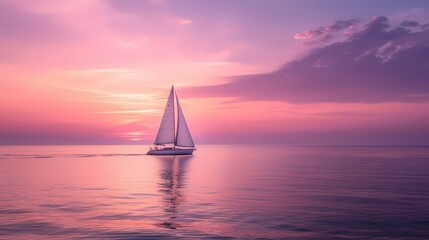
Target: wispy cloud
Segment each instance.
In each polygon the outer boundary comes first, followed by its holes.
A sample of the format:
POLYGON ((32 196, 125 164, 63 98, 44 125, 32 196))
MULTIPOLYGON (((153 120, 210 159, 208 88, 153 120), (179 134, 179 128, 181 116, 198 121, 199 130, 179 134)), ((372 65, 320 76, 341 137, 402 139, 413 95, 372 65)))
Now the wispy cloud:
POLYGON ((136 73, 140 72, 136 69, 122 68, 101 68, 97 69, 88 69, 70 70, 66 72, 73 73, 136 73))
POLYGON ((128 114, 132 113, 133 114, 137 114, 141 113, 142 114, 153 115, 157 116, 161 115, 160 112, 160 110, 154 109, 143 109, 139 110, 128 110, 114 111, 96 112, 94 113, 105 114, 128 114))
POLYGON ((185 18, 177 18, 177 20, 176 20, 179 25, 185 25, 192 24, 192 20, 185 18))

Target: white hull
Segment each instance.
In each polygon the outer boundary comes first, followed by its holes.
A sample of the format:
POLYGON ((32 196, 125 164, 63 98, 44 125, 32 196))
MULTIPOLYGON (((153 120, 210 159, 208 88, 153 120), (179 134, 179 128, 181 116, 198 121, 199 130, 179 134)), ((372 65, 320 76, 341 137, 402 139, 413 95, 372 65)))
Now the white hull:
POLYGON ((147 153, 147 155, 192 155, 194 150, 195 149, 186 149, 174 148, 170 148, 172 149, 167 149, 149 150, 147 153))

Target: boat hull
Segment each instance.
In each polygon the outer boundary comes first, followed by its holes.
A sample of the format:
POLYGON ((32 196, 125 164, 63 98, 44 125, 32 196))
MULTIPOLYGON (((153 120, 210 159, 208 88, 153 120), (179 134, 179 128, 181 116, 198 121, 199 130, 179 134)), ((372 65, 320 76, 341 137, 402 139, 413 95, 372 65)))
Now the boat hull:
POLYGON ((149 150, 147 153, 147 155, 192 155, 194 150, 195 149, 187 149, 173 148, 171 149, 165 149, 149 150))

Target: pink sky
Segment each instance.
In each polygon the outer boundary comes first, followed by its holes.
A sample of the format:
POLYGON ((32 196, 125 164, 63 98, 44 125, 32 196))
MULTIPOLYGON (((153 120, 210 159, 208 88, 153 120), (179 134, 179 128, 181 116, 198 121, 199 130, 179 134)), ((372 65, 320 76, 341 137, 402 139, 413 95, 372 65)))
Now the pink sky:
POLYGON ((235 143, 274 144, 429 144, 429 74, 425 67, 429 65, 425 52, 429 52, 429 3, 424 1, 410 1, 394 4, 390 1, 364 1, 359 3, 330 1, 322 3, 315 1, 175 1, 162 0, 142 1, 70 1, 33 0, 29 1, 0 0, 0 144, 108 144, 151 143, 155 138, 170 86, 174 84, 196 144, 231 144, 235 143), (338 7, 334 13, 331 7, 332 3, 338 7))

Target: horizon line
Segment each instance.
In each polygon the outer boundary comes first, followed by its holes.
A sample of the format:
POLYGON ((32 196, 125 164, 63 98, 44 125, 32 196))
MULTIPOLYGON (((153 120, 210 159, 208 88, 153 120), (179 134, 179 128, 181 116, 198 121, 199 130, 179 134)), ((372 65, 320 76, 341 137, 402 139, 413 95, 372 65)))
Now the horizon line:
MULTIPOLYGON (((199 146, 273 146, 296 147, 429 147, 429 144, 365 144, 307 144, 285 144, 281 143, 265 144, 247 144, 239 143, 233 144, 211 143, 206 144, 199 144, 199 146)), ((5 146, 140 146, 150 146, 154 144, 0 144, 0 147, 5 146)))

